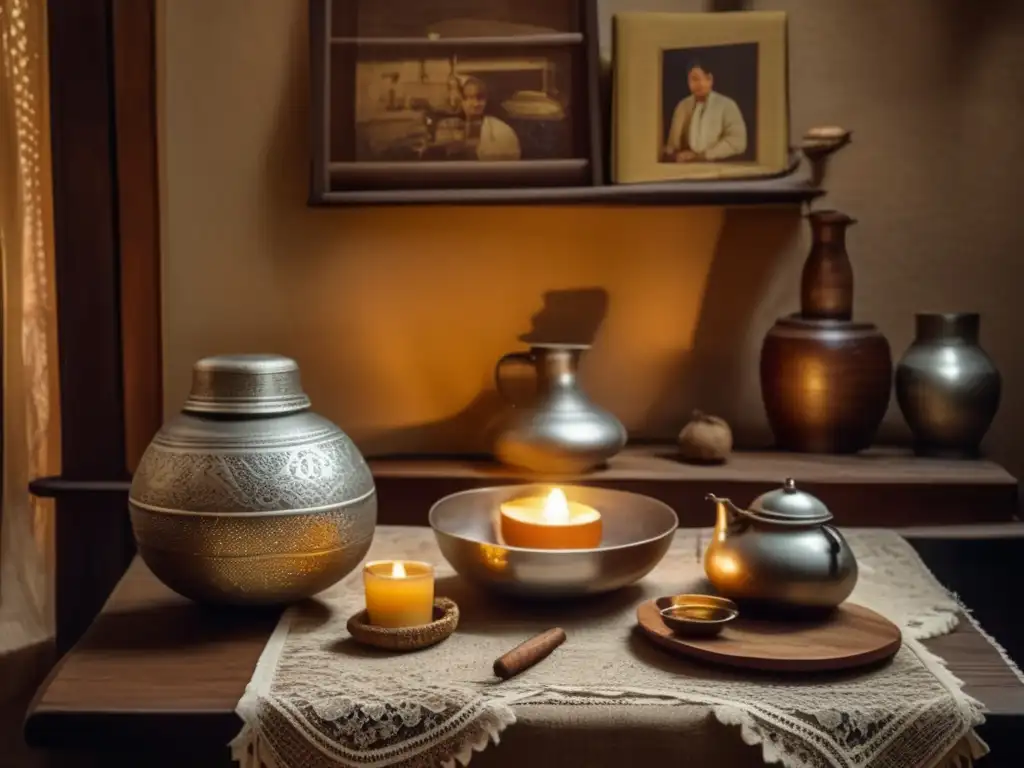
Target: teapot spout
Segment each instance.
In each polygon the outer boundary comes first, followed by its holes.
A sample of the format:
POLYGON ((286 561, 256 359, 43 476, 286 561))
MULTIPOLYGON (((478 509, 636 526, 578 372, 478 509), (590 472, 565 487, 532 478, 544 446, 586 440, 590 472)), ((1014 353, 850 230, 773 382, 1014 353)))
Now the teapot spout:
POLYGON ((715 532, 717 536, 724 536, 729 529, 734 527, 745 518, 744 510, 737 507, 730 499, 717 496, 709 492, 705 498, 709 501, 713 501, 716 505, 716 517, 715 532))

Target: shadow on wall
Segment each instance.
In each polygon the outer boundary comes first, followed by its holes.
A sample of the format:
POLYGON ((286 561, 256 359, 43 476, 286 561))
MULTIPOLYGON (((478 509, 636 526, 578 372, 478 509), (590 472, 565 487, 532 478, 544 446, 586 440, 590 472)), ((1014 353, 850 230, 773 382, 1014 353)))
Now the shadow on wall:
MULTIPOLYGON (((391 429, 377 441, 362 441, 361 447, 368 456, 391 453, 394 446, 425 446, 457 442, 460 436, 482 433, 486 435, 485 442, 489 444, 508 412, 510 403, 498 394, 496 387, 480 390, 467 406, 448 418, 413 426, 391 429)), ((531 329, 520 335, 518 340, 524 345, 547 343, 592 344, 607 313, 608 293, 599 287, 572 290, 557 290, 544 293, 542 306, 530 319, 531 329)), ((523 402, 535 392, 535 378, 526 366, 509 366, 502 371, 507 381, 506 391, 512 402, 523 402), (519 376, 514 375, 518 367, 519 376)))
MULTIPOLYGON (((773 442, 764 416, 757 425, 745 424, 741 417, 743 381, 759 377, 759 358, 751 351, 758 350, 770 326, 758 327, 755 311, 772 276, 780 272, 780 254, 791 253, 804 223, 799 210, 789 208, 781 210, 728 209, 708 277, 691 355, 675 380, 687 383, 686 401, 692 407, 722 417, 732 425, 737 445, 744 447, 767 447, 773 442)), ((654 420, 661 419, 665 414, 653 413, 654 420)))
MULTIPOLYGON (((706 278, 690 350, 675 351, 659 370, 657 378, 664 386, 649 401, 643 420, 630 426, 631 438, 674 440, 694 409, 718 415, 730 423, 738 446, 749 448, 765 448, 773 441, 763 416, 757 424, 743 424, 742 413, 751 411, 743 396, 744 384, 758 377, 758 349, 771 324, 759 327, 756 314, 772 276, 780 272, 781 255, 794 252, 792 247, 803 225, 800 211, 794 208, 764 209, 727 209, 706 278)), ((636 343, 645 344, 642 337, 636 343)))
POLYGON ((608 312, 609 296, 603 288, 583 288, 570 290, 552 290, 543 294, 543 305, 530 319, 531 329, 518 337, 524 344, 556 343, 592 345, 608 312))

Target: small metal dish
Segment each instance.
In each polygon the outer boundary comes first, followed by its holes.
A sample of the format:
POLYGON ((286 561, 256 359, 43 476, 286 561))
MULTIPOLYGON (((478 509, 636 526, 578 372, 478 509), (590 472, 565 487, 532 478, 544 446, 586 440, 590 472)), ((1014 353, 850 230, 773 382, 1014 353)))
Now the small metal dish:
POLYGON ((659 598, 655 602, 664 624, 678 634, 693 637, 710 637, 719 634, 725 626, 739 615, 739 610, 734 602, 725 598, 707 595, 685 594, 659 598))

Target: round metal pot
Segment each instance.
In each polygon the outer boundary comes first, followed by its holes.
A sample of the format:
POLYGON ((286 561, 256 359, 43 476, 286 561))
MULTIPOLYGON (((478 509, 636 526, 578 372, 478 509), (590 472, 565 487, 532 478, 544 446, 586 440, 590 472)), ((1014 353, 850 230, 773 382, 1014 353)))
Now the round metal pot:
POLYGON ((281 604, 309 597, 339 581, 359 563, 369 549, 376 521, 376 494, 369 468, 353 442, 333 423, 309 411, 310 403, 301 386, 298 367, 292 359, 269 355, 228 355, 202 359, 194 365, 192 390, 181 413, 163 426, 147 449, 133 478, 129 499, 131 522, 140 555, 159 580, 180 594, 201 602, 258 605, 281 604))
POLYGON ((913 434, 917 452, 926 455, 975 456, 998 410, 1001 392, 1001 374, 979 343, 980 316, 976 313, 921 313, 916 316, 916 335, 913 343, 903 356, 896 369, 895 388, 899 406, 913 434))
POLYGON ((760 361, 761 393, 768 419, 778 449, 811 453, 854 453, 870 447, 888 407, 892 384, 892 364, 889 343, 873 324, 853 321, 805 319, 796 315, 779 319, 766 336, 762 346, 760 361))

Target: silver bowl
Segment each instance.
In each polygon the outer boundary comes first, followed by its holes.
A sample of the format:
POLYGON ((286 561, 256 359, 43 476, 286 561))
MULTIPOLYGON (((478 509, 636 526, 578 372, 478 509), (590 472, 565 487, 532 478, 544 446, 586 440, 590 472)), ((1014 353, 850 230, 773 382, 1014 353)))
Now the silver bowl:
POLYGON ((569 500, 589 505, 601 512, 603 532, 601 545, 596 549, 576 550, 546 550, 511 547, 499 543, 495 528, 500 503, 524 496, 546 495, 554 486, 547 483, 480 488, 448 495, 433 505, 429 513, 429 521, 443 556, 459 574, 474 583, 503 593, 532 598, 564 598, 607 592, 632 584, 645 576, 659 563, 669 548, 679 521, 674 511, 664 503, 642 495, 593 487, 558 485, 569 500))

